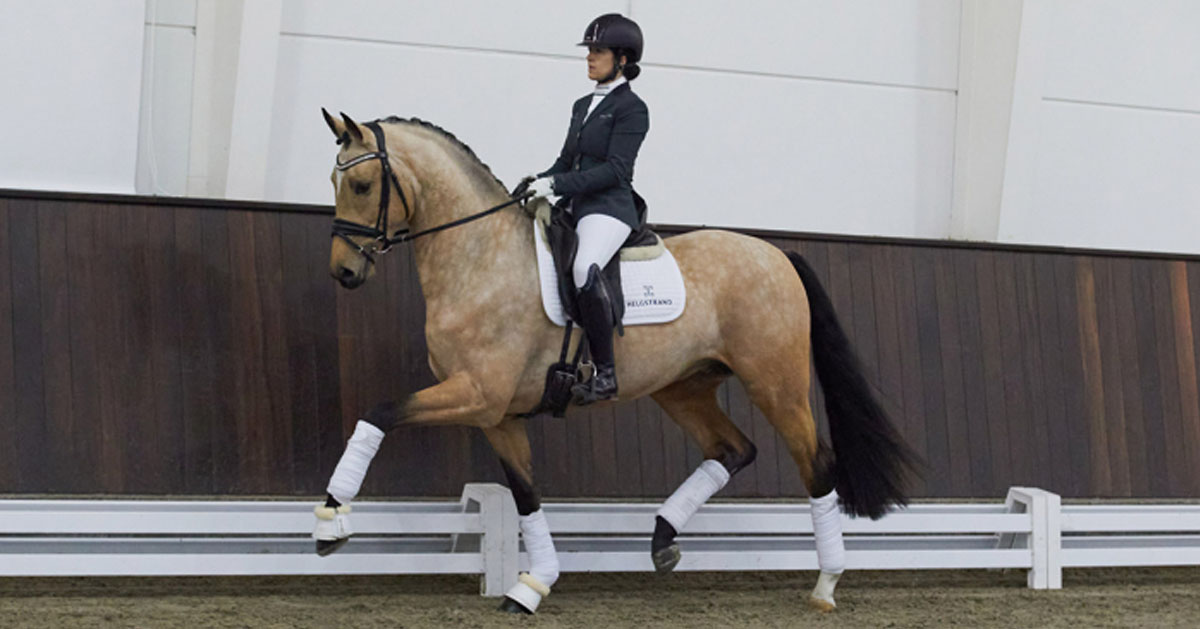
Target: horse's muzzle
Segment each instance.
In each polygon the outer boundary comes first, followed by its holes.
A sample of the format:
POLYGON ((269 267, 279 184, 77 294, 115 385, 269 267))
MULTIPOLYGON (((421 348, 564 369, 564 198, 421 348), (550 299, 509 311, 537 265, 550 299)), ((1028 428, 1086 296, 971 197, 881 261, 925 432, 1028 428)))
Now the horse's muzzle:
POLYGON ((330 273, 345 289, 354 289, 360 286, 365 282, 366 274, 362 272, 357 272, 344 267, 342 267, 330 273))

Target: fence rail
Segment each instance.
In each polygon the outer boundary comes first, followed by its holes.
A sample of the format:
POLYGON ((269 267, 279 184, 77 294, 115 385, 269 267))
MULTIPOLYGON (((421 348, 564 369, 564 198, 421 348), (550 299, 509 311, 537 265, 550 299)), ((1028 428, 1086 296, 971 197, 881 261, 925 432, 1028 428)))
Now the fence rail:
MULTIPOLYGON (((481 594, 498 597, 512 585, 527 559, 520 550, 515 506, 507 489, 495 484, 467 484, 459 502, 357 502, 352 517, 355 540, 334 556, 317 558, 310 538, 313 503, 290 501, 172 501, 0 500, 0 576, 55 576, 381 574, 481 574, 481 594)), ((1040 489, 1013 487, 1004 502, 915 504, 877 520, 843 518, 849 569, 1026 569, 1032 589, 1061 589, 1064 567, 1200 565, 1200 505, 1062 505, 1058 495, 1040 489)), ((808 504, 721 503, 704 506, 678 537, 684 557, 676 569, 681 571, 816 570, 817 562, 808 504)), ((653 571, 648 550, 657 505, 646 503, 544 503, 563 572, 653 571)))

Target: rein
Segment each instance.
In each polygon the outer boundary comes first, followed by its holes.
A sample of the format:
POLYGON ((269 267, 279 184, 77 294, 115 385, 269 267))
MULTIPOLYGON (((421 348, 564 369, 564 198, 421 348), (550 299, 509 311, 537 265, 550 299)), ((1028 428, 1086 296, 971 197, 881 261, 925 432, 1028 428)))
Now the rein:
POLYGON ((519 187, 510 200, 469 216, 414 233, 405 228, 392 236, 387 235, 388 213, 391 186, 395 187, 404 207, 406 218, 410 213, 409 204, 389 161, 383 130, 377 122, 364 123, 375 135, 379 151, 362 154, 346 162, 337 161, 335 168, 340 171, 345 171, 354 166, 378 158, 382 163, 380 206, 374 226, 362 224, 338 218, 334 218, 331 236, 341 238, 371 263, 375 263, 373 255, 380 255, 389 251, 394 245, 410 242, 420 237, 456 227, 483 218, 509 206, 523 202, 532 195, 519 187), (374 242, 369 249, 353 241, 352 237, 370 237, 374 242))

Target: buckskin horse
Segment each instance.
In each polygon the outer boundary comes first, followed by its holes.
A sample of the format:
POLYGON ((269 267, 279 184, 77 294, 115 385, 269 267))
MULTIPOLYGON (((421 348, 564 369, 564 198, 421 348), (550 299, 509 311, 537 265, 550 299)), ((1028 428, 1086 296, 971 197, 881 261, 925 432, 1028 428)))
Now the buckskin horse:
MULTIPOLYGON (((426 334, 429 364, 439 384, 376 406, 361 418, 330 481, 326 503, 317 507, 317 553, 332 553, 350 537, 349 506, 384 435, 397 427, 425 425, 465 425, 481 428, 500 459, 521 518, 520 527, 531 567, 508 592, 501 610, 532 613, 558 577, 558 562, 536 489, 525 415, 542 401, 547 366, 559 359, 563 333, 542 311, 532 221, 486 165, 450 133, 428 122, 393 117, 360 125, 342 113, 340 120, 321 110, 340 147, 331 178, 337 195, 329 271, 346 288, 355 288, 373 276, 376 258, 397 242, 411 242, 427 311, 426 334)), ((623 401, 649 395, 699 445, 706 459, 661 508, 649 551, 657 571, 669 572, 681 558, 675 537, 706 499, 754 460, 756 448, 717 405, 717 387, 732 374, 741 379, 751 400, 784 439, 810 496, 820 575, 808 603, 824 612, 834 610, 834 587, 845 566, 838 502, 851 515, 877 518, 905 500, 906 479, 918 463, 872 394, 858 361, 813 270, 799 254, 785 252, 759 239, 722 230, 697 230, 663 241, 677 262, 686 290, 686 310, 670 323, 628 327, 614 345, 623 401), (819 440, 810 404, 810 354, 825 395, 832 447, 819 440)))

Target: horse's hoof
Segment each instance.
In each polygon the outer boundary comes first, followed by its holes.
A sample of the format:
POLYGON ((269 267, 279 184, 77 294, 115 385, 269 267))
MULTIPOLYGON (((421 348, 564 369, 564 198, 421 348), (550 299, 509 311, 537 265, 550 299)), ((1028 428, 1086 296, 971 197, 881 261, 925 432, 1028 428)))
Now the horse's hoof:
POLYGON ((666 574, 672 571, 680 561, 681 557, 681 553, 678 544, 671 545, 652 552, 652 558, 657 574, 666 574))
POLYGON ((506 596, 498 608, 499 611, 514 614, 520 614, 531 615, 534 613, 527 609, 519 603, 511 598, 506 596))
POLYGON ((808 600, 808 606, 813 609, 821 613, 829 613, 836 610, 836 606, 833 602, 810 596, 808 600))
POLYGON ((322 557, 327 556, 337 551, 349 541, 349 537, 333 540, 316 540, 316 553, 322 557))

